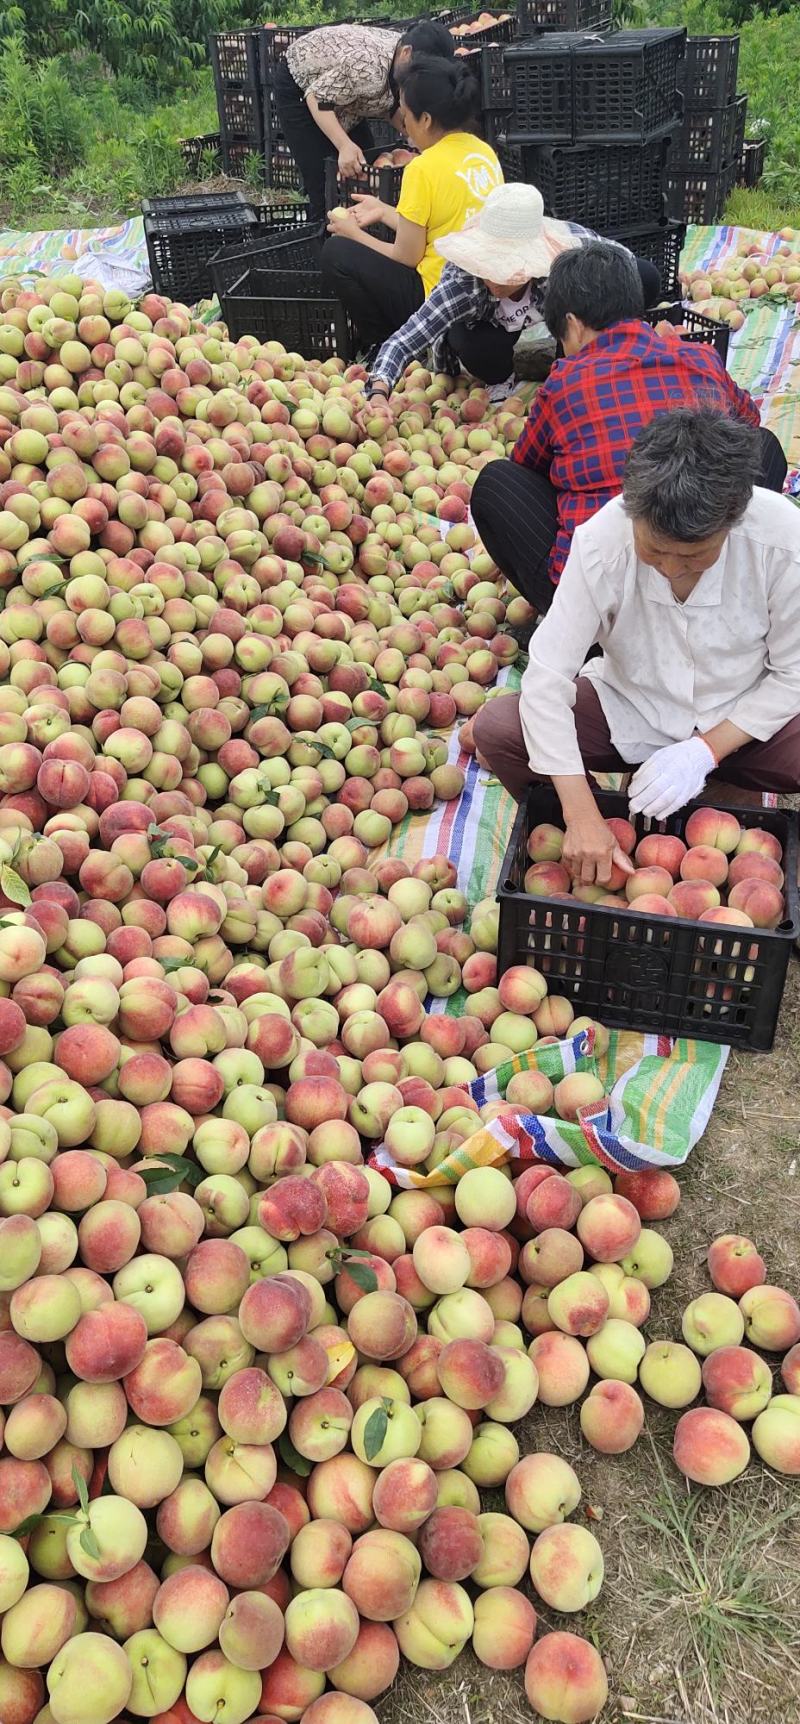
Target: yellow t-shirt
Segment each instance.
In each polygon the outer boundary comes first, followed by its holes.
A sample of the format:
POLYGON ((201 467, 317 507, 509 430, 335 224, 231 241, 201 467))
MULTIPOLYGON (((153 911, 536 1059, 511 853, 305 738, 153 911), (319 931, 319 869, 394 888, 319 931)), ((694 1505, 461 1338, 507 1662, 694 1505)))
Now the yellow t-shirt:
POLYGON ((492 147, 471 133, 454 132, 447 135, 408 164, 404 170, 397 212, 410 221, 425 228, 427 236, 426 250, 418 267, 427 297, 438 283, 446 262, 434 249, 434 242, 445 235, 459 231, 478 210, 492 190, 503 183, 503 171, 492 147))

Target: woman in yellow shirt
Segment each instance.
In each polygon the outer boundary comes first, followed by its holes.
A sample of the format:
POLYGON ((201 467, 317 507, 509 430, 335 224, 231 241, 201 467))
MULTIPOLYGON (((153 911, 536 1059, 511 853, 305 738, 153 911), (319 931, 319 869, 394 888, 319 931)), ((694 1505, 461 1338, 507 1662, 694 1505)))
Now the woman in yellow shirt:
POLYGON ((330 213, 330 237, 322 251, 322 270, 327 292, 339 298, 352 317, 365 347, 383 343, 423 302, 439 281, 445 261, 434 248, 437 239, 460 230, 479 209, 490 192, 504 181, 501 167, 494 150, 471 130, 479 107, 479 90, 473 75, 459 62, 430 57, 416 57, 400 89, 400 113, 404 132, 420 153, 404 170, 399 201, 396 209, 373 197, 358 195, 355 209, 330 213), (380 240, 368 230, 381 221, 394 230, 393 242, 380 240))

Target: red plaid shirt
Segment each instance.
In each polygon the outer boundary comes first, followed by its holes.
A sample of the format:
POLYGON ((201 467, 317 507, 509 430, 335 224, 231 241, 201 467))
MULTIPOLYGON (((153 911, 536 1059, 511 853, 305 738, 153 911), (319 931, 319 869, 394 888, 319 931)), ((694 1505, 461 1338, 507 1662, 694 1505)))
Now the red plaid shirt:
POLYGON ((555 584, 560 579, 575 529, 621 491, 626 456, 639 430, 657 414, 682 406, 713 407, 757 427, 760 423, 759 412, 750 395, 735 384, 713 348, 657 334, 649 325, 638 320, 622 322, 599 334, 579 355, 558 362, 535 396, 528 421, 512 452, 513 461, 547 472, 558 493, 559 530, 549 560, 549 575, 555 584))

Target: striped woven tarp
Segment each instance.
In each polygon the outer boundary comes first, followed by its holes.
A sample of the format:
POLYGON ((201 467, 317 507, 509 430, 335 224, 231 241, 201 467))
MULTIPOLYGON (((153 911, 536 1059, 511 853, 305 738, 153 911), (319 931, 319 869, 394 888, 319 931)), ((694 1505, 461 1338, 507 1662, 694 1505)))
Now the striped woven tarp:
POLYGON ((147 255, 142 217, 138 216, 118 225, 28 232, 17 230, 0 230, 0 277, 34 271, 49 274, 69 271, 70 265, 89 249, 101 253, 121 266, 135 270, 147 270, 147 255))

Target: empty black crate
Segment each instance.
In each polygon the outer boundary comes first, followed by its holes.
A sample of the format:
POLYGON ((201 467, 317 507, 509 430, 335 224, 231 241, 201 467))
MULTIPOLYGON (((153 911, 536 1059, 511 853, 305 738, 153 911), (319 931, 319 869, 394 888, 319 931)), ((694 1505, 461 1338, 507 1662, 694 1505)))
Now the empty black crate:
POLYGON ((648 220, 660 222, 665 212, 663 182, 669 145, 666 139, 644 146, 577 146, 572 148, 522 147, 523 177, 529 183, 537 185, 542 193, 548 215, 577 222, 601 233, 648 220))
POLYGON ((160 292, 191 304, 214 291, 209 261, 222 247, 242 245, 257 225, 254 211, 240 192, 143 200, 142 209, 149 264, 154 287, 160 292))
POLYGON ((736 180, 737 164, 733 163, 718 171, 690 170, 671 166, 667 176, 668 213, 671 217, 689 223, 712 226, 722 217, 725 204, 736 180))
POLYGON ((518 11, 518 34, 522 36, 544 30, 569 31, 606 30, 612 26, 612 9, 611 0, 519 0, 518 11))
POLYGON ((308 225, 309 215, 309 207, 307 202, 277 203, 254 205, 257 220, 261 231, 286 233, 299 228, 304 228, 308 225))
POLYGON ((655 29, 615 33, 603 39, 557 33, 522 39, 508 49, 507 61, 512 73, 513 108, 508 138, 517 143, 579 142, 609 144, 643 144, 671 133, 683 110, 677 82, 685 45, 684 29, 655 29))
POLYGON ((739 53, 739 35, 687 37, 686 54, 681 80, 686 106, 709 109, 726 106, 734 100, 736 95, 739 53))
POLYGON ((645 320, 653 326, 663 321, 681 329, 681 339, 696 344, 713 346, 724 364, 726 364, 731 330, 728 325, 699 313, 694 308, 679 302, 665 306, 661 305, 645 313, 645 320))
POLYGON ((259 149, 263 140, 263 105, 261 91, 260 30, 245 30, 211 36, 209 43, 220 127, 222 135, 251 140, 254 149, 259 149))
POLYGON ((232 178, 245 179, 252 183, 254 168, 258 167, 261 172, 262 152, 255 140, 249 137, 235 137, 222 133, 220 141, 220 158, 223 172, 232 178))
MULTIPOLYGON (((786 919, 776 931, 706 924, 579 902, 534 897, 524 892, 528 834, 541 821, 564 825, 560 805, 552 786, 534 788, 519 810, 500 877, 498 896, 500 905, 498 974, 515 965, 532 964, 544 972, 551 990, 571 1000, 578 1010, 609 1026, 700 1039, 763 1050, 772 1047, 790 953, 799 929, 797 815, 781 811, 737 808, 731 811, 743 827, 769 830, 782 844, 787 898, 786 919)), ((682 835, 693 804, 658 825, 633 816, 638 838, 651 829, 682 835)), ((597 793, 602 815, 630 818, 626 796, 597 793)))
POLYGON ((686 231, 685 223, 670 220, 658 224, 630 227, 623 231, 607 235, 626 245, 634 255, 650 261, 658 268, 661 279, 661 293, 664 298, 672 299, 679 296, 679 264, 686 231))
POLYGON ((235 252, 224 250, 211 261, 214 285, 231 338, 236 340, 245 335, 282 342, 289 351, 301 353, 305 358, 325 359, 336 356, 348 360, 353 350, 353 334, 348 318, 337 299, 324 299, 319 261, 326 228, 316 224, 305 232, 273 235, 235 252))
POLYGON ((672 136, 671 161, 677 167, 690 169, 697 168, 715 171, 740 158, 748 96, 743 95, 726 107, 708 110, 687 108, 680 124, 672 136))
POLYGON ((765 160, 766 146, 764 139, 744 140, 744 142, 738 167, 737 184, 751 188, 758 185, 763 173, 765 160))

